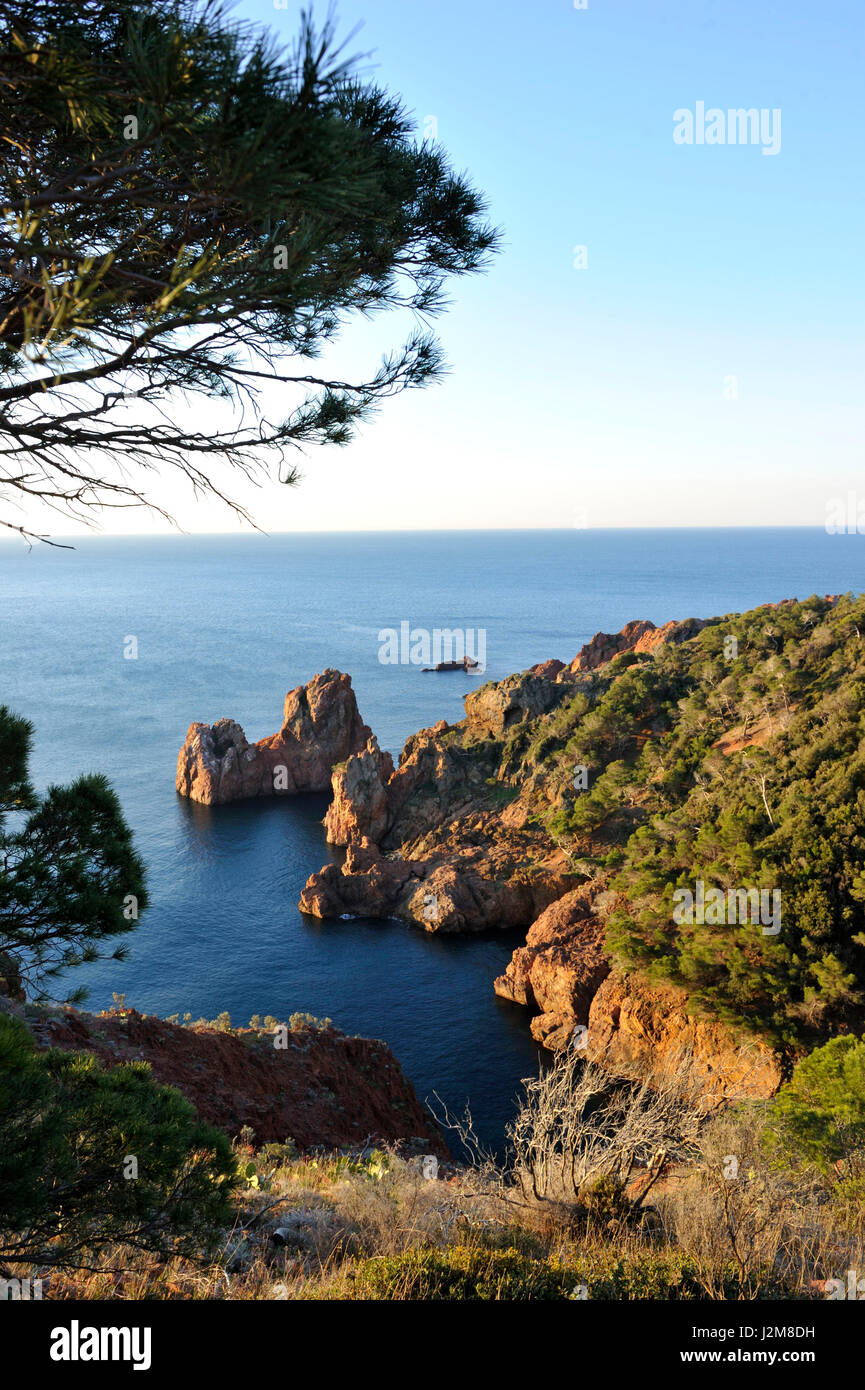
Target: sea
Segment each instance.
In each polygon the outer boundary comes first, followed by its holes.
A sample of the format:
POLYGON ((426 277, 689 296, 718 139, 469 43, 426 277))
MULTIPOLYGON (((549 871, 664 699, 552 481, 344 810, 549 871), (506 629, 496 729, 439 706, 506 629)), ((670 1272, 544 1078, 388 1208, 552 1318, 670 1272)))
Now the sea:
POLYGON ((536 1076, 542 1059, 529 1033, 529 1011, 496 998, 492 986, 523 934, 433 935, 394 921, 314 920, 299 913, 297 900, 308 875, 339 854, 326 845, 322 824, 326 794, 207 808, 181 798, 174 788, 176 755, 191 721, 233 717, 252 741, 279 729, 285 693, 329 666, 350 673, 363 718, 395 757, 410 734, 441 719, 459 720, 466 691, 554 656, 567 662, 597 630, 615 632, 631 619, 707 618, 786 598, 863 589, 865 538, 815 528, 725 529, 393 532, 85 537, 68 549, 6 541, 0 547, 0 700, 35 725, 32 777, 40 790, 92 770, 105 773, 118 794, 148 869, 151 903, 128 938, 129 959, 76 968, 67 987, 85 986, 89 1008, 111 1007, 115 993, 142 1012, 213 1017, 227 1010, 236 1025, 256 1014, 286 1019, 297 1010, 328 1018, 344 1031, 387 1040, 421 1098, 461 1115, 468 1105, 480 1140, 499 1150, 525 1077, 536 1076), (413 661, 387 661, 384 633, 405 623, 415 632, 451 629, 484 636, 485 671, 424 673, 413 661))

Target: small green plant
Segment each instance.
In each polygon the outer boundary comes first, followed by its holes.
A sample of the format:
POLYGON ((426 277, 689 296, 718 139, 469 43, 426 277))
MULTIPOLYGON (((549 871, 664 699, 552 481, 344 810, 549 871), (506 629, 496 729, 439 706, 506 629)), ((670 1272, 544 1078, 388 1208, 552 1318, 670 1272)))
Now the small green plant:
POLYGON ((329 1018, 321 1019, 308 1012, 295 1012, 290 1016, 289 1026, 292 1031, 297 1031, 308 1029, 315 1031, 324 1031, 333 1027, 333 1021, 329 1018))
POLYGON ((289 1138, 282 1142, 271 1141, 264 1144, 258 1151, 258 1157, 266 1166, 274 1165, 277 1170, 287 1168, 298 1160, 299 1152, 293 1139, 289 1138))
POLYGON ((580 1189, 580 1202, 586 1212, 593 1220, 603 1224, 624 1219, 629 1213, 630 1203, 626 1195, 624 1182, 606 1173, 580 1189))
POLYGON ((246 1188, 252 1190, 258 1190, 261 1184, 255 1161, 250 1161, 240 1167, 238 1171, 240 1179, 245 1183, 246 1188))
MULTIPOLYGON (((513 1247, 502 1249, 453 1245, 440 1249, 420 1247, 392 1256, 379 1256, 357 1262, 349 1277, 349 1298, 374 1300, 543 1301, 585 1298, 592 1300, 694 1300, 705 1296, 701 1269, 691 1257, 674 1251, 619 1256, 614 1249, 604 1248, 568 1259, 539 1258, 513 1247)), ((736 1298, 741 1292, 736 1272, 732 1266, 719 1272, 720 1284, 725 1298, 736 1298)), ((757 1296, 769 1298, 786 1296, 780 1280, 769 1273, 757 1296)))

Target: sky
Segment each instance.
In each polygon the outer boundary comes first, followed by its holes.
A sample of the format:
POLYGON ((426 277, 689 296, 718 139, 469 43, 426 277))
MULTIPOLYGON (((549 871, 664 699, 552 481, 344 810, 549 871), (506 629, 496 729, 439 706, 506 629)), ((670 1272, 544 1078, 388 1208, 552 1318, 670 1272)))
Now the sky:
MULTIPOLYGON (((865 488, 863 469, 863 38, 865 7, 856 0, 598 0, 424 0, 340 0, 336 19, 349 47, 378 82, 403 96, 421 134, 435 120, 439 142, 488 198, 492 220, 503 230, 503 248, 488 274, 454 281, 451 308, 436 324, 450 368, 445 381, 389 401, 347 449, 310 449, 300 461, 304 477, 300 487, 233 488, 267 530, 763 525, 822 525, 830 500, 865 488), (762 143, 679 143, 700 102, 705 112, 757 107, 769 122, 762 143)), ((366 372, 405 336, 406 322, 385 316, 369 329, 348 332, 342 352, 366 372)), ((236 531, 233 515, 167 484, 161 493, 185 530, 236 531)), ((291 0, 240 0, 235 11, 292 40, 301 8, 291 0)), ((105 530, 163 531, 163 523, 145 514, 129 514, 105 530)))

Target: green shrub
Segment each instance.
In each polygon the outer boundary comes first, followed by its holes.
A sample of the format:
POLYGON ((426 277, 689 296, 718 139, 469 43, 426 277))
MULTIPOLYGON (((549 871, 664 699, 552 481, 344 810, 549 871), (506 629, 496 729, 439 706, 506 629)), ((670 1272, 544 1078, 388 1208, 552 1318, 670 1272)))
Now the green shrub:
POLYGON ((148 1064, 136 1062, 105 1070, 94 1056, 53 1050, 37 1054, 27 1029, 18 1019, 0 1017, 0 1258, 70 1266, 82 1263, 86 1254, 113 1244, 127 1244, 162 1255, 193 1254, 210 1244, 231 1214, 230 1195, 236 1184, 236 1166, 227 1137, 200 1121, 192 1105, 176 1091, 153 1081, 148 1064))
MULTIPOLYGON (((600 1249, 567 1261, 537 1259, 513 1247, 505 1249, 472 1248, 461 1245, 441 1249, 419 1248, 397 1255, 376 1257, 358 1262, 351 1274, 351 1298, 377 1300, 469 1300, 473 1301, 581 1299, 598 1300, 693 1300, 707 1297, 701 1269, 692 1257, 676 1252, 648 1252, 622 1258, 613 1249, 600 1249)), ((716 1273, 716 1283, 725 1298, 737 1299, 741 1292, 737 1271, 732 1265, 716 1273)), ((790 1296, 776 1276, 766 1270, 756 1296, 763 1298, 781 1298, 790 1296)))
MULTIPOLYGON (((68 786, 50 786, 44 795, 37 795, 29 780, 28 768, 32 741, 32 725, 0 705, 0 951, 11 958, 27 990, 43 996, 45 984, 75 966, 102 958, 122 959, 125 951, 113 940, 133 930, 148 901, 143 863, 138 856, 118 799, 102 775, 81 776, 68 786)), ((76 1002, 84 996, 82 989, 70 992, 69 999, 76 1002)))
POLYGON ((315 1031, 324 1031, 334 1026, 331 1018, 320 1018, 310 1013, 301 1011, 291 1014, 289 1021, 289 1026, 292 1031, 308 1029, 315 1031))
POLYGON ((774 1109, 779 1122, 778 1138, 788 1155, 813 1164, 823 1173, 865 1147, 865 1040, 844 1036, 833 1039, 804 1058, 798 1063, 789 1082, 782 1087, 775 1100, 774 1109))
POLYGON ((604 1222, 623 1218, 630 1211, 630 1203, 626 1195, 625 1184, 611 1175, 602 1175, 593 1182, 580 1188, 580 1201, 586 1212, 597 1221, 604 1222))
POLYGON ((397 1255, 376 1257, 359 1262, 351 1275, 351 1298, 377 1300, 541 1300, 560 1299, 568 1297, 571 1279, 566 1269, 556 1269, 513 1248, 502 1250, 474 1249, 463 1246, 453 1246, 442 1250, 427 1248, 413 1249, 397 1255))

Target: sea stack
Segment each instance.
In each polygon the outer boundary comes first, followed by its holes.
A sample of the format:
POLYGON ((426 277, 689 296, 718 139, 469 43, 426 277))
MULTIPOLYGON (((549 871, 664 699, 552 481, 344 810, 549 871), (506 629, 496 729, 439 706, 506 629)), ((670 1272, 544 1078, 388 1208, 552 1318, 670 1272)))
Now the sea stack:
POLYGON ((178 756, 176 784, 178 793, 203 804, 222 804, 248 798, 330 790, 332 767, 365 748, 373 733, 361 720, 350 676, 335 669, 327 669, 286 694, 282 725, 279 732, 250 745, 240 724, 226 717, 211 724, 192 722, 178 756))

